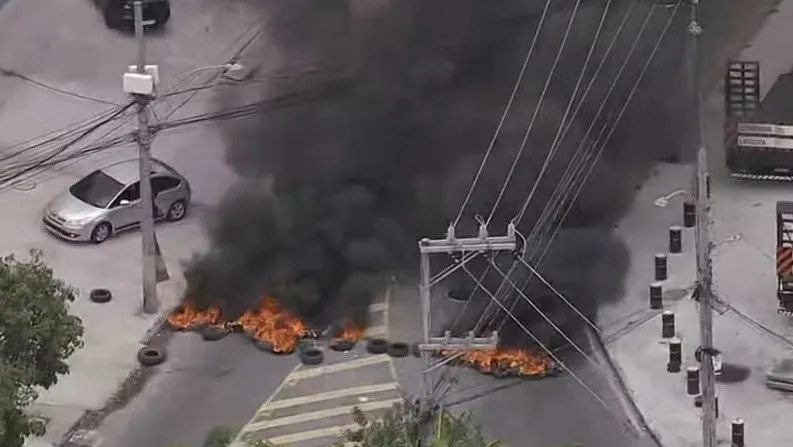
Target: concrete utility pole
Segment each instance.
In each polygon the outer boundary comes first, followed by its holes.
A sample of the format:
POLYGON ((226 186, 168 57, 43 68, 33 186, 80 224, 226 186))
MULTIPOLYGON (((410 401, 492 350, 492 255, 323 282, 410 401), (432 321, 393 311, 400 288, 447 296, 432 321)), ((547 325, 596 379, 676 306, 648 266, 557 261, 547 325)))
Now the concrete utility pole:
POLYGON ((715 387, 715 375, 713 349, 712 271, 711 252, 712 246, 709 235, 710 219, 710 184, 707 163, 707 154, 704 144, 701 80, 701 65, 699 59, 699 39, 702 33, 702 29, 699 23, 699 0, 691 0, 690 22, 688 28, 690 36, 692 91, 697 123, 696 127, 697 155, 695 185, 697 277, 700 317, 701 377, 702 393, 702 425, 703 447, 716 447, 716 421, 717 417, 715 387))
POLYGON ((431 287, 482 253, 494 251, 514 251, 517 245, 515 225, 511 223, 508 227, 506 236, 489 236, 485 224, 480 224, 478 237, 466 238, 456 238, 454 225, 449 226, 446 239, 432 240, 425 238, 418 242, 421 258, 421 281, 419 290, 421 299, 423 324, 423 342, 418 346, 428 367, 423 371, 424 396, 421 400, 421 409, 424 415, 428 415, 440 405, 436 398, 438 389, 430 374, 450 359, 444 359, 431 366, 432 354, 442 350, 451 350, 457 352, 497 348, 499 340, 498 335, 495 331, 491 337, 477 338, 472 330, 466 338, 454 338, 448 330, 443 337, 431 337, 431 287), (453 267, 447 269, 435 277, 431 276, 430 254, 460 255, 459 259, 453 267))
MULTIPOLYGON (((151 161, 150 156, 151 138, 147 110, 150 97, 146 95, 135 95, 137 102, 139 163, 141 216, 142 254, 143 268, 142 275, 143 309, 144 313, 151 314, 157 313, 159 306, 157 294, 157 252, 154 232, 153 199, 151 181, 151 161)), ((137 72, 145 75, 145 41, 143 25, 142 1, 134 1, 135 34, 138 45, 137 72)))

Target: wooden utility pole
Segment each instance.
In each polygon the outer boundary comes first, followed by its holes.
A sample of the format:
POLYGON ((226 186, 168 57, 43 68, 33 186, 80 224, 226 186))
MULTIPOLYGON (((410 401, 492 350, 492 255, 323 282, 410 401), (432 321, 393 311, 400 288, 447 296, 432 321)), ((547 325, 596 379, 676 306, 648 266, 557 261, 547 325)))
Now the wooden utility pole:
MULTIPOLYGON (((158 312, 159 305, 157 293, 157 251, 154 232, 153 200, 151 180, 151 160, 150 156, 151 138, 148 117, 148 104, 151 97, 144 95, 136 95, 138 124, 138 131, 137 140, 139 149, 140 205, 141 218, 140 225, 142 240, 142 273, 143 311, 147 314, 153 314, 158 312)), ((145 42, 143 25, 142 2, 138 0, 134 2, 135 37, 138 45, 137 72, 141 74, 145 74, 145 42)))
POLYGON ((690 22, 688 28, 690 36, 690 53, 692 95, 696 116, 696 125, 695 132, 698 151, 697 155, 695 185, 697 271, 697 293, 699 302, 700 320, 701 383, 702 395, 702 431, 703 447, 716 447, 716 423, 717 419, 713 341, 712 278, 711 242, 709 233, 710 225, 710 185, 707 161, 707 154, 704 143, 701 80, 701 65, 699 59, 699 39, 702 33, 702 29, 699 23, 699 0, 691 0, 690 22))

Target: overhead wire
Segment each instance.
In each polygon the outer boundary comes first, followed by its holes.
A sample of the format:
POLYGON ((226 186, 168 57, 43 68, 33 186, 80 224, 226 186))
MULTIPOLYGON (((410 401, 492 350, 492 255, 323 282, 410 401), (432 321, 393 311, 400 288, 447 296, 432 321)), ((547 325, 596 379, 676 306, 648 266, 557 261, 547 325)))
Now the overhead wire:
POLYGON ((555 72, 565 48, 574 22, 581 4, 581 0, 576 0, 575 4, 566 28, 554 61, 548 74, 542 90, 538 99, 518 150, 514 158, 504 182, 485 224, 488 225, 492 219, 498 207, 511 180, 518 163, 522 156, 530 135, 543 104, 546 95, 552 81, 553 81, 555 72))
MULTIPOLYGON (((525 211, 535 194, 549 166, 561 143, 560 138, 566 124, 582 82, 585 76, 604 25, 613 0, 608 0, 605 6, 593 39, 572 93, 569 100, 551 145, 540 170, 526 199, 524 206, 518 214, 517 220, 519 223, 525 211)), ((570 120, 571 124, 573 122, 575 115, 570 120)), ((583 104, 583 97, 579 104, 583 104)))
MULTIPOLYGON (((640 72, 618 114, 612 126, 605 124, 603 129, 609 129, 605 136, 592 145, 594 156, 590 157, 591 161, 581 166, 580 172, 587 171, 580 181, 579 181, 571 200, 557 201, 567 205, 560 219, 553 219, 557 222, 556 227, 550 238, 546 242, 541 255, 544 256, 567 215, 571 209, 598 161, 631 101, 651 64, 678 11, 681 3, 679 1, 670 14, 664 26, 640 72)), ((616 82, 612 84, 609 92, 602 102, 595 119, 593 119, 593 125, 603 108, 616 82)), ((587 136, 585 136, 576 152, 577 154, 585 145, 587 136)), ((615 79, 619 79, 628 59, 626 57, 626 61, 621 68, 619 73, 615 79)), ((656 6, 653 5, 647 21, 654 10, 656 6)), ((635 44, 640 40, 637 39, 631 49, 635 49, 635 44)), ((526 284, 531 279, 530 275, 525 282, 526 284)), ((572 162, 570 166, 574 165, 572 162)))
MULTIPOLYGON (((559 139, 555 141, 557 149, 564 139, 584 104, 593 86, 610 55, 613 50, 627 23, 638 0, 633 0, 619 24, 607 48, 578 103, 575 111, 570 119, 567 123, 562 136, 556 135, 559 139)), ((481 316, 476 326, 478 331, 486 321, 494 317, 493 312, 499 313, 491 303, 481 316)), ((497 290, 496 294, 499 295, 506 293, 506 284, 502 280, 502 283, 497 290)), ((517 221, 516 225, 522 221, 525 207, 517 214, 517 221)), ((509 275, 513 275, 517 268, 517 264, 513 264, 509 271, 509 275)), ((642 30, 638 33, 636 41, 642 36, 648 20, 646 20, 642 30)), ((514 309, 514 305, 518 302, 517 296, 512 300, 512 305, 510 309, 514 309)), ((532 189, 534 191, 540 181, 539 176, 532 189)), ((572 159, 568 164, 568 168, 576 162, 572 159)), ((549 154, 556 150, 552 144, 549 154)), ((593 46, 589 50, 593 51, 596 42, 593 42, 593 46)), ((626 55, 626 61, 629 59, 631 54, 626 55)), ((529 192, 529 200, 534 193, 529 192)), ((499 327, 503 327, 504 319, 499 327)), ((530 239, 534 233, 530 233, 529 238, 530 239)), ((546 157, 547 163, 550 157, 546 157)), ((576 96, 572 95, 571 100, 576 96)), ((585 73, 584 69, 581 74, 585 73)))
POLYGON ((0 75, 19 79, 30 84, 64 95, 88 101, 100 103, 109 105, 120 106, 121 104, 95 97, 85 95, 56 87, 21 74, 13 70, 0 68, 0 75))
MULTIPOLYGON (((617 74, 613 79, 606 95, 603 99, 587 134, 582 138, 581 143, 568 163, 560 182, 543 210, 540 218, 529 233, 528 240, 533 243, 537 228, 543 225, 543 220, 555 204, 557 199, 555 195, 559 190, 561 184, 568 180, 566 176, 571 169, 578 169, 580 162, 579 158, 583 145, 587 141, 593 127, 597 122, 611 94, 622 76, 624 70, 631 58, 649 23, 655 9, 654 4, 646 16, 638 33, 625 57, 623 62, 617 74)), ((560 145, 572 125, 573 121, 583 105, 615 45, 628 21, 636 2, 634 1, 624 16, 607 49, 578 104, 577 109, 559 141, 560 145)), ((495 318, 492 307, 482 315, 483 320, 495 318)), ((525 205, 517 217, 519 223, 525 215, 525 205)), ((516 262, 509 270, 509 275, 513 275, 518 266, 516 262)), ((502 284, 496 293, 505 293, 507 288, 502 284)), ((516 304, 519 298, 515 297, 511 300, 511 310, 516 304)), ((525 288, 531 279, 530 275, 526 280, 522 282, 525 288)), ((537 254, 533 249, 529 257, 533 257, 537 254)), ((506 320, 502 317, 500 328, 506 320)), ((534 261, 535 266, 540 261, 534 261)))
POLYGON ((518 76, 495 131, 476 173, 458 214, 454 220, 452 226, 456 227, 464 212, 471 198, 487 162, 498 139, 499 135, 513 104, 521 85, 530 60, 534 52, 537 43, 552 0, 546 0, 541 16, 518 76))
MULTIPOLYGON (((619 417, 613 409, 607 404, 603 398, 588 385, 563 361, 534 334, 524 325, 522 321, 518 318, 510 311, 486 288, 482 286, 483 290, 488 294, 492 302, 496 303, 504 312, 506 312, 519 328, 533 340, 556 364, 568 374, 583 388, 617 421, 623 424, 628 430, 632 432, 630 427, 623 418, 619 417)), ((477 281, 476 277, 472 273, 466 266, 460 267, 467 273, 472 280, 477 281)))

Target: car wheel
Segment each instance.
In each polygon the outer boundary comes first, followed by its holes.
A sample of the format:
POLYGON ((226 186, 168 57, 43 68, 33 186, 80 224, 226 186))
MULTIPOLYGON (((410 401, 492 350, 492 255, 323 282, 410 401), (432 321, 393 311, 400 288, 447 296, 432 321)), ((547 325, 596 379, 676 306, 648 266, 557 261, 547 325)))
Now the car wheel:
POLYGON ((109 223, 101 223, 94 228, 92 232, 90 237, 92 242, 99 244, 107 240, 110 236, 112 232, 112 228, 109 223))
POLYGON ((182 220, 186 216, 187 210, 187 206, 184 200, 178 200, 172 204, 168 209, 166 216, 166 220, 170 222, 176 222, 182 220))
POLYGON ((122 16, 122 12, 120 7, 121 3, 119 2, 111 2, 104 7, 104 19, 107 27, 111 29, 117 29, 121 28, 123 23, 122 16))

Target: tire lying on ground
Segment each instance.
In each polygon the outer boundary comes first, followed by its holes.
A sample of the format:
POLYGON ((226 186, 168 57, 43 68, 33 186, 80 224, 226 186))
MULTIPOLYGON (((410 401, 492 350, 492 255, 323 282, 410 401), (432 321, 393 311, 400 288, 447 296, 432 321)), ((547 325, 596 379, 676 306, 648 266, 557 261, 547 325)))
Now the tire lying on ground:
POLYGON ((393 342, 388 346, 387 351, 388 355, 392 357, 398 358, 402 358, 407 356, 410 352, 410 347, 407 343, 401 342, 393 342))
POLYGON ((105 303, 109 302, 112 298, 112 293, 107 289, 103 289, 94 289, 90 291, 89 298, 92 302, 99 303, 105 303))
POLYGON ((242 336, 246 339, 250 341, 254 342, 256 341, 255 337, 255 333, 253 331, 243 330, 242 332, 242 336))
POLYGON ((329 348, 332 350, 340 352, 345 352, 349 351, 353 349, 356 343, 352 341, 346 340, 335 340, 330 343, 329 348))
POLYGON ((273 353, 273 346, 270 342, 253 338, 252 339, 253 343, 255 347, 261 351, 269 353, 273 353))
POLYGON ((155 366, 160 364, 164 362, 166 358, 165 352, 157 348, 151 347, 144 347, 137 352, 137 358, 140 363, 145 366, 155 366))
POLYGON ((367 341, 366 347, 366 351, 372 354, 383 354, 387 352, 389 347, 389 343, 387 340, 380 338, 372 338, 367 341))
POLYGON ((226 329, 222 327, 212 326, 207 326, 199 330, 200 334, 205 341, 216 341, 221 339, 225 337, 228 333, 226 329))
POLYGON ((324 360, 324 353, 319 349, 315 347, 310 347, 299 350, 299 356, 302 363, 309 366, 321 364, 324 360))

